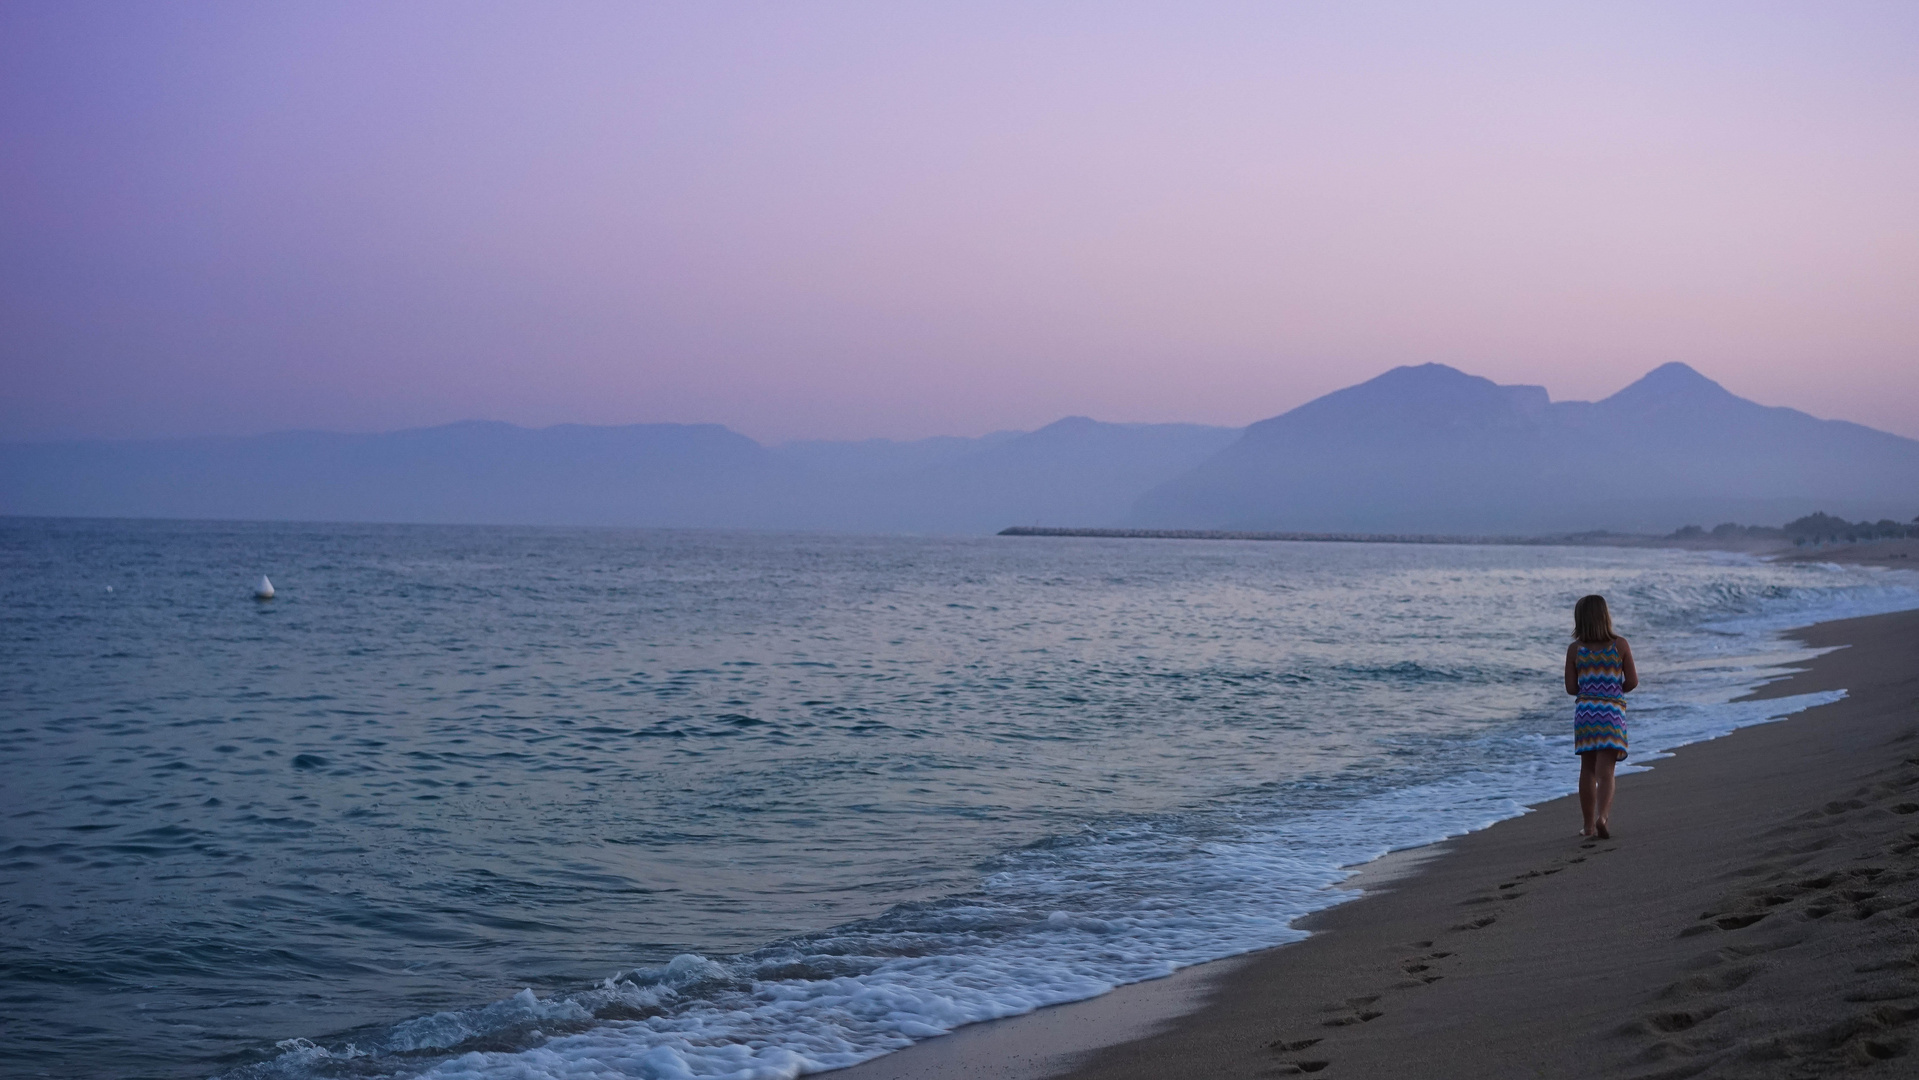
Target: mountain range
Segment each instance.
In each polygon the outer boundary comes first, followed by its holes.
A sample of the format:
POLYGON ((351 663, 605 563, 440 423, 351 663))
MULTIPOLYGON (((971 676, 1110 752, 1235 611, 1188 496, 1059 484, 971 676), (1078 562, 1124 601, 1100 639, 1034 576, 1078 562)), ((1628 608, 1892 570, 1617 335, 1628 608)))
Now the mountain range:
POLYGON ((1907 519, 1919 508, 1919 441, 1740 399, 1683 364, 1674 362, 1599 402, 1553 402, 1541 386, 1505 386, 1438 364, 1402 367, 1242 429, 1186 424, 1113 424, 1072 416, 1034 431, 908 441, 804 442, 768 447, 718 425, 555 426, 536 430, 485 420, 379 434, 292 432, 237 438, 0 444, 0 513, 19 515, 745 528, 872 532, 985 533, 1011 524, 1306 531, 1542 534, 1596 530, 1664 532, 1686 523, 1775 523, 1818 510, 1859 517, 1907 519))
POLYGON ((1683 363, 1667 363, 1605 400, 1552 402, 1542 386, 1503 386, 1440 364, 1402 367, 1248 427, 1242 438, 1193 470, 1144 494, 1133 521, 1148 526, 1328 531, 1540 534, 1597 530, 1662 532, 1688 522, 1777 523, 1821 509, 1905 520, 1919 509, 1919 441, 1739 398, 1683 363))

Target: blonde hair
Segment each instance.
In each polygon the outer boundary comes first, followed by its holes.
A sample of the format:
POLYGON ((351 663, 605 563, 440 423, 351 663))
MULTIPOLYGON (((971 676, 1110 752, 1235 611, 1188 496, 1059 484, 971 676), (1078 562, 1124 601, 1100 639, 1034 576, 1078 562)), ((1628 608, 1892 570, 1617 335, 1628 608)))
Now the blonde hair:
POLYGON ((1613 641, 1615 635, 1606 602, 1602 596, 1593 593, 1578 600, 1574 608, 1575 638, 1581 642, 1600 643, 1613 641))

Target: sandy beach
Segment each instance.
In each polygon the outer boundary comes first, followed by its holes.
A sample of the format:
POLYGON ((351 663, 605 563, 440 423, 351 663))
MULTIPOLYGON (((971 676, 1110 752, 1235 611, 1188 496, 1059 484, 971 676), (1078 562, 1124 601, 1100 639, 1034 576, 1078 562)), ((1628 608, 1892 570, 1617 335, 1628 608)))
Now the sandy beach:
POLYGON ((1908 537, 1861 542, 1850 544, 1821 546, 1808 549, 1786 549, 1769 557, 1772 561, 1794 563, 1827 563, 1877 566, 1909 569, 1919 565, 1919 538, 1908 537))
POLYGON ((1843 687, 1845 700, 1681 750, 1649 771, 1621 778, 1611 842, 1582 841, 1572 799, 1550 801, 1524 817, 1374 867, 1363 898, 1307 918, 1311 939, 1083 1002, 957 1033, 839 1074, 851 1080, 934 1080, 962 1076, 1006 1078, 1225 1078, 1312 1074, 1347 1077, 1811 1077, 1861 1071, 1910 1076, 1919 1028, 1919 611, 1820 624, 1793 635, 1830 653, 1752 696, 1762 699, 1843 687))

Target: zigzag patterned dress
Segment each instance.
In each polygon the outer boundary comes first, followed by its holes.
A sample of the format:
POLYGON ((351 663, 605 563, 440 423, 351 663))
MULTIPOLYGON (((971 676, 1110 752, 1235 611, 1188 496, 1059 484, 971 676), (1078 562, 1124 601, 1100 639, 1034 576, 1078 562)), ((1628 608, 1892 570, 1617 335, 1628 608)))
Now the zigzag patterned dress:
POLYGON ((1609 749, 1617 750, 1619 758, 1625 757, 1628 749, 1625 710, 1623 661, 1617 645, 1609 642, 1604 647, 1590 647, 1583 643, 1577 645, 1574 659, 1578 691, 1574 719, 1575 753, 1609 749))

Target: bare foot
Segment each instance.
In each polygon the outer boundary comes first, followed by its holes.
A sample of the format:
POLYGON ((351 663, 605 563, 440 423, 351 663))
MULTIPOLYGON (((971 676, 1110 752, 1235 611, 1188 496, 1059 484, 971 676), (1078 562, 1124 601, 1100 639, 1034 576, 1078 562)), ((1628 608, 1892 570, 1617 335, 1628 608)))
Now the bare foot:
POLYGON ((1596 834, 1599 839, 1604 840, 1608 840, 1611 838, 1607 823, 1601 822, 1596 825, 1596 834))
POLYGON ((1584 827, 1579 834, 1582 838, 1593 838, 1596 834, 1595 829, 1591 827, 1584 827))

